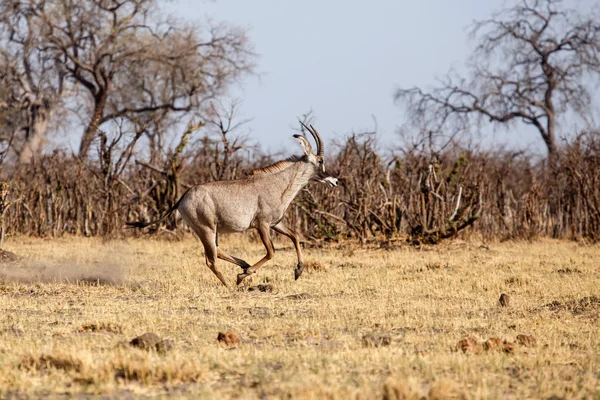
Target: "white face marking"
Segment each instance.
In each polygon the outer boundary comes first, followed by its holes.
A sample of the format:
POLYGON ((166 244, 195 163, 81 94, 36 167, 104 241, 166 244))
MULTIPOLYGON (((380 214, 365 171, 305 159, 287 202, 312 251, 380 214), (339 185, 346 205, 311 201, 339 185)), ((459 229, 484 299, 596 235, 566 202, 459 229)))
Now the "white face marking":
POLYGON ((338 179, 330 176, 325 178, 321 181, 328 184, 332 187, 334 187, 338 185, 338 179))

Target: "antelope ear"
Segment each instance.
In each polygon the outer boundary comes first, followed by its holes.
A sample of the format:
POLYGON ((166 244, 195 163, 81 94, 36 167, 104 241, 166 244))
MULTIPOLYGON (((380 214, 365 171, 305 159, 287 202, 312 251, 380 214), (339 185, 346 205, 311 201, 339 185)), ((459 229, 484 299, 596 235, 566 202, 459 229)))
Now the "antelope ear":
POLYGON ((305 155, 309 155, 312 154, 312 147, 310 143, 306 138, 301 135, 297 134, 295 134, 294 137, 299 141, 303 148, 305 155))

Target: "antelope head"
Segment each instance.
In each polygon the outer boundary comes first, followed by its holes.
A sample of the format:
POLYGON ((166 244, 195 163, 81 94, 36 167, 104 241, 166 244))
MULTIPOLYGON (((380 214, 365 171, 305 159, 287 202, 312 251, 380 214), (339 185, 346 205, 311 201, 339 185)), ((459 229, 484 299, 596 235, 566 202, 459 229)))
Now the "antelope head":
POLYGON ((309 127, 300 121, 301 125, 312 135, 317 145, 317 154, 313 153, 312 144, 303 136, 297 134, 293 136, 298 139, 304 150, 304 158, 305 162, 310 163, 313 167, 313 175, 311 179, 319 182, 328 184, 330 187, 334 187, 338 185, 338 179, 326 173, 324 159, 324 144, 319 134, 311 124, 309 127))

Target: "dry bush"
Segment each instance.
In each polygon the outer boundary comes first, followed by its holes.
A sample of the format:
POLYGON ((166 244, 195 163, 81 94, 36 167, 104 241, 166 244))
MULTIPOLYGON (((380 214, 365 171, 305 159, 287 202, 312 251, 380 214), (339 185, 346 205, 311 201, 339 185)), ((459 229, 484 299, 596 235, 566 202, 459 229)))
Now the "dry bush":
MULTIPOLYGON (((470 150, 455 146, 443 151, 415 149, 405 151, 402 156, 384 157, 378 153, 374 134, 352 135, 328 158, 329 172, 340 177, 341 185, 334 189, 313 183, 302 191, 287 213, 287 223, 308 238, 315 240, 357 239, 363 243, 373 240, 407 239, 413 244, 432 243, 464 233, 477 233, 487 240, 528 239, 543 237, 600 240, 600 140, 597 131, 581 134, 575 142, 565 145, 558 157, 560 163, 551 170, 530 156, 502 151, 491 152, 470 150)), ((67 234, 109 237, 120 237, 133 232, 122 229, 126 220, 150 220, 165 212, 189 186, 214 180, 220 176, 228 178, 242 177, 245 171, 268 161, 264 157, 246 156, 220 145, 227 135, 215 141, 206 135, 200 142, 201 152, 186 148, 193 126, 182 135, 176 148, 164 156, 162 167, 156 160, 152 165, 134 159, 128 146, 118 149, 107 144, 101 154, 108 154, 105 162, 83 161, 58 152, 15 169, 6 199, 21 199, 3 212, 7 233, 51 237, 67 234)), ((156 227, 153 232, 171 232, 184 223, 172 216, 163 227, 156 227)))

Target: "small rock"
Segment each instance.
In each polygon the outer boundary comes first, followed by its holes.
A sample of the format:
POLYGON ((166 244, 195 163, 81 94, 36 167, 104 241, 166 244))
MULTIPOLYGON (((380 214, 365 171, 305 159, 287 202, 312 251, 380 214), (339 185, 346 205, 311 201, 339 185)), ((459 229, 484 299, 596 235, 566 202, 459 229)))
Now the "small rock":
POLYGON ((225 332, 219 332, 217 338, 218 342, 230 348, 236 347, 239 344, 240 340, 238 336, 235 332, 229 330, 225 332))
POLYGON ((363 345, 365 347, 378 347, 389 346, 392 341, 390 334, 386 333, 370 333, 372 334, 367 334, 362 337, 363 345))
POLYGON ((483 348, 487 351, 496 351, 503 350, 504 346, 502 339, 498 338, 490 338, 483 344, 483 348))
POLYGON ((464 354, 465 353, 470 352, 468 353, 478 354, 482 351, 482 347, 475 339, 471 337, 467 337, 459 341, 456 348, 462 350, 464 354))
POLYGON ((510 304, 510 296, 504 293, 503 293, 500 295, 499 302, 502 307, 508 307, 510 304))
POLYGON ((173 341, 168 339, 164 339, 164 340, 159 341, 155 346, 156 351, 160 353, 165 353, 173 349, 174 345, 173 341))
POLYGON ((156 350, 157 343, 161 342, 161 338, 154 333, 144 333, 144 334, 133 339, 129 343, 131 346, 146 350, 156 350))
POLYGON ((536 338, 530 335, 519 334, 516 338, 518 344, 527 347, 535 347, 537 343, 536 343, 536 338))

